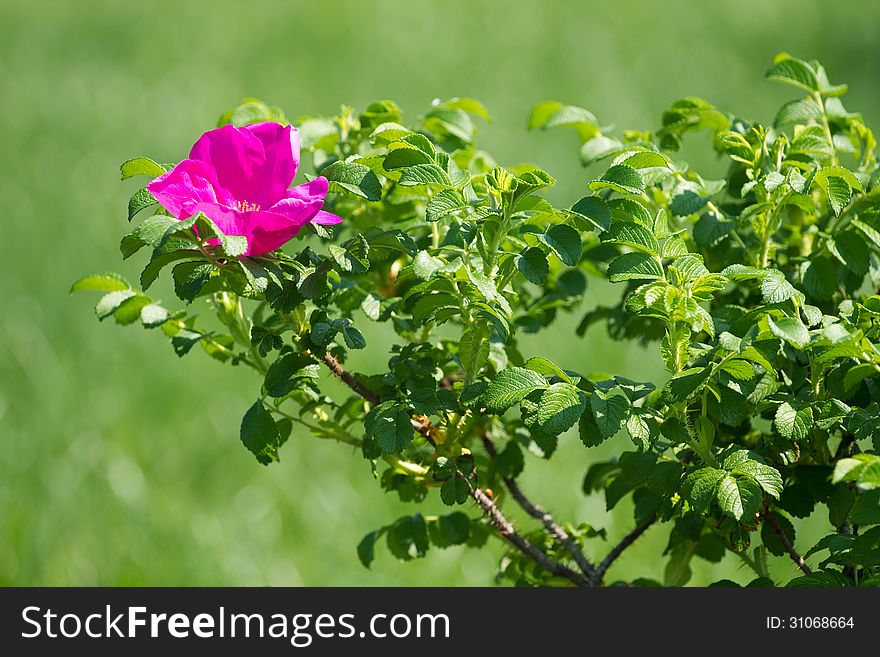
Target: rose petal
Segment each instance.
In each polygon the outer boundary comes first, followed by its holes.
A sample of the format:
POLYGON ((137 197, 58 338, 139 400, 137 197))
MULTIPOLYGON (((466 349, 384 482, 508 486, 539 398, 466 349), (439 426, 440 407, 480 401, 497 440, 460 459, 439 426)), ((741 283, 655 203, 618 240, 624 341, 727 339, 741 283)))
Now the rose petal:
POLYGON ((266 155, 262 142, 249 131, 231 125, 227 125, 204 133, 191 149, 190 158, 208 163, 216 171, 216 178, 220 185, 230 193, 231 197, 238 201, 254 201, 253 196, 260 190, 266 159, 266 155))
POLYGON ((265 211, 247 212, 247 226, 246 231, 249 248, 248 255, 258 255, 272 251, 279 248, 299 233, 302 227, 307 221, 299 223, 290 220, 287 216, 265 211))
POLYGON ((311 223, 323 225, 334 225, 342 222, 343 218, 328 212, 321 210, 311 219, 311 223))
POLYGON ((213 168, 208 164, 199 160, 183 160, 170 171, 156 178, 147 185, 147 189, 166 210, 179 219, 185 219, 195 214, 194 207, 202 203, 230 205, 232 201, 228 192, 219 185, 213 168))
POLYGON ((262 142, 265 155, 261 178, 253 196, 248 198, 265 208, 272 205, 282 198, 295 177, 300 159, 300 140, 298 131, 290 125, 285 126, 272 122, 263 122, 242 127, 262 142))

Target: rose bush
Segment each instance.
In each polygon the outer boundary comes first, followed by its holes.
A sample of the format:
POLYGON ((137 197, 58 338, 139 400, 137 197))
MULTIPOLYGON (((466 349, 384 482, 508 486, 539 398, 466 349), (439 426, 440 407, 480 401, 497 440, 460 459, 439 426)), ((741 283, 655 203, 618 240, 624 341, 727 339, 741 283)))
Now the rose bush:
POLYGON ((575 128, 584 164, 607 163, 603 174, 588 183, 589 194, 563 209, 540 195, 556 181, 536 166, 501 167, 475 146, 476 122, 489 117, 481 103, 464 97, 436 103, 413 125, 392 101, 375 102, 358 114, 345 106, 337 117, 300 117, 292 128, 278 109, 252 99, 220 118, 221 127, 202 135, 185 161, 171 167, 141 157, 122 164, 123 179, 143 174, 154 179, 129 202, 129 220, 149 207, 157 210, 121 240, 122 256, 152 250, 138 288, 113 273, 85 277, 72 289, 102 291, 97 317, 163 330, 181 357, 197 346, 219 361, 252 368, 263 383, 240 425, 240 439, 261 464, 278 460, 281 449, 307 449, 303 433, 356 446, 383 488, 415 503, 435 494, 454 510, 444 516, 408 515, 368 533, 356 551, 368 567, 380 538, 400 560, 419 557, 432 547, 480 546, 493 535, 509 545, 498 577, 527 585, 602 585, 613 562, 651 525, 668 526, 666 585, 685 585, 693 558, 715 562, 732 551, 754 572, 753 585, 877 585, 880 560, 880 350, 880 188, 873 133, 840 100, 847 87, 830 83, 821 65, 781 54, 766 76, 799 90, 768 125, 726 114, 701 98, 682 98, 664 112, 659 130, 607 134, 590 111, 556 102, 540 103, 530 115, 530 129, 575 128), (666 381, 635 381, 613 375, 586 375, 517 348, 518 334, 540 332, 582 304, 589 275, 621 284, 620 302, 588 311, 577 333, 600 321, 613 337, 656 346, 670 374, 666 381), (602 493, 610 510, 627 496, 634 502, 633 531, 606 549, 603 528, 557 520, 529 498, 518 480, 531 459, 552 459, 558 442, 576 427, 584 447, 584 494, 602 493), (347 354, 368 347, 357 323, 381 323, 394 338, 386 370, 367 374, 349 371, 347 354), (728 168, 722 179, 707 179, 674 157, 687 134, 704 132, 728 168), (191 305, 173 312, 144 293, 168 265, 178 297, 191 305), (827 515, 828 534, 813 546, 799 546, 796 524, 813 514, 827 515), (596 461, 588 449, 623 434, 632 444, 610 460, 596 461), (317 178, 290 190, 301 148, 310 154, 317 178), (770 574, 766 555, 787 555, 801 572, 795 579, 770 574), (515 527, 506 510, 515 503, 536 521, 530 529, 515 527), (330 374, 341 380, 347 394, 331 398, 325 382, 330 374), (217 322, 203 325, 194 308, 211 308, 217 322))

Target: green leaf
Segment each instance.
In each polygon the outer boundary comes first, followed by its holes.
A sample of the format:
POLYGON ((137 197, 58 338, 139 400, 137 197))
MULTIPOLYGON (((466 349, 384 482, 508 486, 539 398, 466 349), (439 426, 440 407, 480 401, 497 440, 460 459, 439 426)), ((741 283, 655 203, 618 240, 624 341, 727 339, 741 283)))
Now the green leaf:
POLYGON ((462 334, 459 344, 459 355, 464 373, 464 385, 468 386, 473 382, 488 360, 490 348, 488 327, 483 321, 468 326, 462 334))
POLYGON ((547 229, 543 236, 538 236, 547 246, 551 248, 560 260, 565 264, 571 266, 576 266, 580 261, 582 253, 582 245, 579 233, 573 227, 563 224, 555 224, 547 229))
POLYGON ((435 164, 433 157, 427 153, 417 148, 398 148, 389 152, 383 162, 383 168, 389 171, 400 168, 410 167, 422 164, 435 164))
POLYGON ((791 57, 785 53, 781 53, 774 58, 774 65, 766 72, 766 78, 794 86, 808 92, 814 92, 819 91, 819 86, 814 68, 805 61, 791 57))
POLYGON ((447 172, 436 164, 421 164, 409 167, 404 170, 399 181, 400 186, 434 185, 445 186, 447 187, 452 186, 452 182, 447 172))
POLYGON ((604 189, 610 189, 621 194, 628 194, 637 195, 642 193, 645 188, 645 183, 640 173, 635 169, 626 165, 616 165, 609 168, 601 178, 588 184, 590 191, 597 192, 604 189))
POLYGON ((600 434, 605 438, 609 438, 616 434, 623 426, 630 413, 631 407, 629 400, 625 397, 620 395, 610 395, 598 389, 591 394, 590 404, 595 422, 600 434))
POLYGON ((128 258, 145 246, 157 247, 165 240, 170 233, 175 232, 181 227, 181 222, 174 218, 164 215, 155 215, 146 219, 121 240, 120 248, 123 258, 128 258))
POLYGON ((468 205, 464 200, 459 192, 455 190, 441 190, 431 197, 426 207, 426 220, 430 222, 437 221, 457 211, 468 207, 468 205))
POLYGON ((575 383, 569 375, 550 360, 540 357, 532 357, 523 365, 528 369, 548 377, 557 377, 567 383, 575 383))
POLYGON ((319 365, 308 355, 296 353, 286 353, 279 357, 269 368, 265 376, 264 385, 267 393, 276 398, 283 397, 296 389, 303 379, 314 379, 318 377, 319 365))
POLYGON ((375 545, 380 536, 380 532, 376 531, 372 531, 364 536, 357 546, 357 551, 358 559, 364 567, 369 568, 374 560, 375 556, 375 545))
POLYGON ((516 262, 517 268, 525 277, 529 281, 537 285, 542 285, 546 283, 547 276, 549 275, 549 264, 546 256, 541 249, 534 247, 529 247, 523 251, 521 255, 516 256, 516 262))
POLYGON ((112 291, 106 294, 99 300, 95 308, 95 312, 99 319, 102 320, 115 313, 122 303, 128 299, 137 296, 136 291, 129 289, 112 291))
POLYGON ((163 324, 169 317, 168 311, 164 308, 156 304, 148 304, 141 309, 140 316, 140 320, 145 328, 154 328, 163 324))
POLYGON ((808 330, 799 319, 788 317, 784 317, 777 321, 768 316, 767 319, 770 330, 777 337, 788 342, 797 349, 803 349, 810 343, 810 336, 808 330))
POLYGON ((459 511, 440 516, 437 520, 429 523, 428 527, 432 542, 436 546, 442 548, 455 545, 460 545, 466 543, 471 535, 471 522, 467 515, 459 511))
POLYGON ((765 302, 769 304, 779 304, 791 298, 797 294, 796 290, 786 279, 784 274, 779 270, 767 270, 761 285, 761 291, 765 302))
POLYGON ((581 199, 572 206, 571 211, 577 215, 584 218, 597 228, 604 231, 610 227, 612 220, 611 211, 606 202, 600 196, 589 196, 581 199))
POLYGON ((404 449, 413 441, 414 431, 412 424, 412 416, 409 410, 401 407, 394 401, 386 401, 372 408, 365 418, 364 423, 365 432, 368 437, 375 439, 377 447, 384 453, 398 453, 404 449))
POLYGON ((559 127, 571 127, 575 128, 583 141, 591 139, 599 133, 598 121, 594 115, 584 108, 563 104, 556 101, 546 101, 535 106, 530 115, 528 125, 528 130, 541 129, 549 129, 559 127))
POLYGON ((707 512, 716 496, 717 483, 726 475, 725 471, 714 468, 708 467, 696 470, 688 475, 682 483, 682 494, 696 511, 703 513, 707 512))
POLYGON ((131 221, 134 217, 137 214, 144 209, 157 204, 156 200, 146 188, 140 188, 130 199, 128 205, 128 220, 131 221))
POLYGON ((158 255, 154 255, 141 274, 140 283, 143 290, 147 290, 153 284, 163 268, 171 263, 183 260, 201 260, 202 256, 199 251, 192 249, 181 249, 158 255))
POLYGON ((496 457, 495 464, 499 474, 504 478, 516 478, 522 471, 524 467, 524 458, 521 450, 518 444, 514 441, 509 441, 503 450, 496 457))
POLYGON ((176 265, 172 271, 175 293, 182 300, 191 302, 198 296, 202 289, 211 277, 214 269, 212 264, 197 261, 195 262, 186 262, 176 265))
POLYGON ((761 490, 757 483, 750 477, 735 477, 726 473, 718 480, 716 497, 720 507, 724 512, 738 520, 753 518, 760 508, 761 502, 761 490))
POLYGON ((827 180, 826 193, 834 214, 839 216, 844 208, 848 205, 852 197, 852 190, 847 182, 843 178, 836 176, 828 176, 827 180))
POLYGON ((654 255, 658 255, 660 248, 657 239, 652 232, 648 230, 639 224, 628 222, 614 222, 608 231, 602 235, 602 241, 612 243, 623 244, 654 255))
POLYGON ((880 488, 880 456, 864 453, 848 458, 843 458, 836 462, 832 477, 832 483, 847 482, 855 482, 858 487, 863 490, 869 490, 880 488))
POLYGON ((821 112, 817 104, 810 99, 803 99, 789 102, 783 105, 778 112, 774 121, 774 127, 780 128, 795 124, 807 124, 811 121, 818 121, 821 117, 821 112))
POLYGON ((458 476, 453 476, 442 484, 440 491, 440 496, 443 503, 449 506, 465 503, 469 497, 469 493, 467 484, 463 479, 458 476))
POLYGON ((265 465, 279 460, 277 452, 282 442, 277 426, 269 411, 265 407, 261 401, 257 400, 248 410, 243 417, 240 430, 240 438, 242 442, 261 464, 265 465))
POLYGON ((586 406, 586 397, 585 393, 569 383, 561 382, 552 385, 543 392, 538 400, 537 423, 542 432, 553 436, 558 435, 566 431, 577 423, 586 406))
POLYGON ((629 280, 654 280, 664 278, 663 270, 657 258, 642 252, 631 252, 616 257, 609 264, 607 272, 608 277, 611 282, 619 282, 629 280))
POLYGON ((121 276, 113 272, 107 272, 99 274, 95 274, 84 277, 75 282, 70 288, 70 292, 85 291, 100 291, 109 292, 120 291, 130 289, 128 282, 121 276))
POLYGON ((783 492, 783 483, 782 478, 778 470, 770 466, 755 460, 750 459, 734 466, 732 470, 733 474, 742 474, 747 475, 754 479, 765 492, 778 500, 783 492))
POLYGON ((789 402, 784 402, 777 409, 774 422, 777 430, 781 435, 790 440, 799 441, 804 439, 812 428, 813 420, 813 414, 812 407, 806 406, 796 409, 789 402))
POLYGON ((321 171, 321 175, 328 179, 335 191, 344 190, 373 202, 381 200, 382 191, 381 184, 375 173, 367 166, 358 162, 337 161, 321 171))
POLYGON ((679 402, 684 401, 690 398, 696 393, 703 388, 712 372, 712 367, 705 367, 701 368, 692 368, 686 369, 673 376, 666 385, 665 392, 671 402, 679 402))
POLYGON ((125 180, 138 175, 146 175, 154 178, 159 176, 166 172, 166 168, 151 159, 144 157, 138 157, 125 162, 120 166, 121 179, 125 180))
POLYGON ((483 401, 490 411, 500 413, 518 403, 528 395, 537 390, 546 388, 548 384, 544 376, 531 370, 519 367, 510 367, 499 372, 490 384, 483 396, 483 401))
POLYGON ((138 294, 123 301, 114 312, 114 317, 117 323, 123 325, 128 325, 133 323, 141 317, 142 309, 153 302, 149 297, 138 294))

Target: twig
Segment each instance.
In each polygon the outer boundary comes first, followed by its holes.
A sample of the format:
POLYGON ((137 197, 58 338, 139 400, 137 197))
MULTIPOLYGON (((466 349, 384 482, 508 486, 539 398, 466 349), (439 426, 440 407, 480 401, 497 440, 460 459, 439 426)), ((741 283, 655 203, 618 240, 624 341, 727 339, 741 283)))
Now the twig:
POLYGON ((323 355, 323 361, 334 375, 338 377, 344 383, 356 393, 373 405, 378 405, 381 401, 378 395, 377 395, 355 379, 353 375, 343 368, 337 359, 328 352, 323 355))
POLYGON ((590 586, 590 582, 587 577, 550 558, 517 532, 510 520, 506 518, 494 502, 481 489, 474 487, 471 483, 461 472, 456 473, 465 483, 468 488, 469 495, 475 500, 492 523, 498 529, 501 536, 520 551, 553 575, 564 577, 578 586, 590 586))
MULTIPOLYGON (((468 489, 469 496, 473 498, 499 532, 501 536, 517 549, 553 575, 564 577, 578 586, 589 586, 590 582, 587 577, 550 558, 517 532, 513 525, 483 491, 472 485, 466 475, 457 469, 455 475, 464 481, 468 489)), ((354 376, 342 367, 338 360, 329 353, 325 353, 322 359, 332 373, 357 394, 373 405, 381 403, 380 397, 357 381, 354 376)), ((435 429, 427 417, 412 418, 413 428, 432 444, 436 444, 434 437, 435 429)))
POLYGON ((782 544, 785 548, 794 562, 805 575, 811 575, 812 571, 806 563, 802 555, 799 554, 778 523, 771 513, 766 511, 762 513, 763 519, 769 524, 772 530, 777 536, 782 544))
POLYGON ((611 551, 599 565, 596 569, 592 579, 592 585, 597 586, 601 585, 604 575, 616 559, 642 535, 657 519, 656 513, 650 516, 647 521, 637 527, 624 537, 611 551))
MULTIPOLYGON (((545 511, 530 501, 519 486, 514 478, 502 478, 505 484, 518 504, 531 516, 541 521, 549 533, 557 538, 572 557, 580 569, 588 578, 593 576, 593 568, 583 553, 568 534, 554 519, 550 513, 545 511)), ((497 456, 497 451, 491 439, 484 434, 482 439, 489 456, 494 460, 497 456)))

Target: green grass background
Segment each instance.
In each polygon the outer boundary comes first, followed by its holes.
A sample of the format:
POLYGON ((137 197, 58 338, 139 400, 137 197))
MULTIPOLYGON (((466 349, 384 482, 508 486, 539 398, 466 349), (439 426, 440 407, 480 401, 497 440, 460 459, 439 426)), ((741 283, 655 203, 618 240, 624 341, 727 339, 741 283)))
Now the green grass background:
MULTIPOLYGON (((159 333, 96 323, 89 298, 66 294, 71 281, 94 270, 117 269, 135 278, 140 262, 120 264, 117 246, 132 185, 118 182, 118 163, 141 153, 164 162, 182 158, 197 135, 246 95, 283 105, 289 115, 333 113, 342 102, 359 108, 375 98, 394 98, 414 117, 435 97, 474 96, 484 101, 496 119, 482 129, 481 142, 506 165, 528 160, 546 167, 561 181, 552 198, 568 204, 581 194, 589 175, 580 168, 573 134, 528 134, 524 124, 531 104, 553 98, 590 107, 604 123, 655 129, 664 106, 682 95, 700 95, 730 111, 769 122, 778 104, 794 95, 761 79, 770 58, 779 49, 824 61, 834 82, 850 82, 849 106, 877 122, 880 3, 741 0, 733 2, 472 2, 449 0, 294 2, 122 2, 4 0, 0 5, 0 428, 0 585, 489 585, 501 549, 433 551, 424 561, 399 564, 381 548, 372 571, 358 565, 353 547, 364 533, 414 509, 381 492, 363 460, 346 448, 295 434, 283 449, 282 462, 264 469, 241 447, 237 435, 240 416, 252 401, 258 382, 248 371, 221 366, 199 353, 179 361, 159 333)), ((588 452, 570 435, 551 464, 528 461, 524 487, 560 517, 591 522, 619 538, 632 524, 629 507, 607 516, 600 498, 580 495, 580 480, 592 460, 626 448, 622 440, 588 452)), ((577 340, 572 316, 541 337, 522 340, 524 353, 546 355, 574 369, 612 371, 641 379, 663 377, 656 355, 609 342, 600 329, 577 340)), ((662 578, 664 530, 652 530, 614 566, 612 576, 662 578)), ((717 566, 695 560, 693 584, 727 577, 746 583, 752 576, 730 557, 717 566)), ((388 357, 380 351, 357 363, 365 371, 379 371, 388 357)), ((773 576, 787 580, 796 569, 785 559, 773 559, 773 576)), ((797 540, 805 550, 818 531, 810 527, 797 540)), ((608 291, 594 286, 586 306, 608 291)), ((431 499, 424 511, 441 510, 439 500, 431 499)), ((710 171, 715 160, 699 155, 710 171)))

